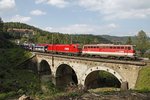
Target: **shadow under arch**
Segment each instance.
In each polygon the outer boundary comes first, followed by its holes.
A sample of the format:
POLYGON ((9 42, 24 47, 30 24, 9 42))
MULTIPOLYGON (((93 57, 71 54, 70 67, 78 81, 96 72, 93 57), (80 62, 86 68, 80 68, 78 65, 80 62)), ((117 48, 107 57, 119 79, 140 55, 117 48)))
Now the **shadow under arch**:
POLYGON ((124 81, 122 77, 115 71, 107 67, 97 66, 99 67, 93 67, 87 70, 82 79, 83 81, 84 79, 84 83, 83 83, 86 88, 89 89, 93 88, 106 87, 115 87, 119 88, 121 87, 121 83, 124 81))
POLYGON ((51 68, 49 64, 46 60, 42 60, 40 63, 40 65, 38 69, 38 72, 40 76, 42 81, 49 81, 50 80, 51 82, 52 78, 52 73, 51 68))
POLYGON ((78 83, 78 79, 76 74, 73 68, 70 68, 72 67, 66 64, 62 64, 60 65, 59 65, 56 71, 56 86, 63 89, 68 86, 73 85, 77 85, 78 83))

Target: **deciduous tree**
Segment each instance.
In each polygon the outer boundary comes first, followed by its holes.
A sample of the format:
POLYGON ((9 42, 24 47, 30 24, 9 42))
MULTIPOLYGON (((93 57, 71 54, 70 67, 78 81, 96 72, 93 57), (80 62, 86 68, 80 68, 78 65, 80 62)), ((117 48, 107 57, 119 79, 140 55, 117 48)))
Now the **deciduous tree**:
POLYGON ((142 29, 141 31, 139 31, 136 37, 136 44, 137 50, 139 50, 143 55, 145 52, 148 48, 148 38, 146 34, 142 29))

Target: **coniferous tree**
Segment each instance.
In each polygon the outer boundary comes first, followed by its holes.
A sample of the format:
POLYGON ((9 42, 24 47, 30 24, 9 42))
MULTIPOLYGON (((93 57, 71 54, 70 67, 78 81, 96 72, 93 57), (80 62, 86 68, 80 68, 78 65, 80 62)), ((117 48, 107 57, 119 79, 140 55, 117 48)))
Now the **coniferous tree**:
POLYGON ((131 45, 132 44, 132 40, 131 37, 128 37, 128 41, 127 39, 126 44, 131 45))

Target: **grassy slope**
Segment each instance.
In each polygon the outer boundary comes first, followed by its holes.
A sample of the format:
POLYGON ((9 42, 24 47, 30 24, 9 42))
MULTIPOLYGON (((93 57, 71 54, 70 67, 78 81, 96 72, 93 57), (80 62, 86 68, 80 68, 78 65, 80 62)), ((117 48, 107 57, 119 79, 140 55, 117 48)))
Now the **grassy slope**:
POLYGON ((14 48, 4 49, 0 49, 0 84, 0 100, 3 99, 7 98, 6 97, 18 94, 28 93, 31 94, 34 92, 37 92, 39 86, 39 82, 38 77, 37 75, 25 69, 17 68, 16 69, 16 65, 17 65, 30 57, 32 55, 28 52, 23 50, 23 49, 16 47, 14 48))
POLYGON ((140 70, 139 76, 137 81, 136 88, 137 90, 146 91, 150 91, 150 64, 140 70))
POLYGON ((24 51, 24 50, 17 47, 13 48, 7 49, 4 49, 0 50, 1 57, 0 58, 1 63, 0 67, 6 67, 4 68, 8 67, 12 67, 11 68, 18 64, 19 63, 30 57, 31 54, 28 52, 24 51))

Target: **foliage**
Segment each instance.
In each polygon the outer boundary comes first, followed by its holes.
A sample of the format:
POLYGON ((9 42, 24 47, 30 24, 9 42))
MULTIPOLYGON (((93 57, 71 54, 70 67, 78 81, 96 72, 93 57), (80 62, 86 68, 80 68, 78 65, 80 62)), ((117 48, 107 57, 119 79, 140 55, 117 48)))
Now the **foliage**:
POLYGON ((146 50, 145 54, 144 52, 144 57, 149 58, 150 60, 150 49, 149 49, 147 50, 146 50))
POLYGON ((8 98, 9 97, 16 95, 17 94, 13 91, 6 93, 0 93, 0 100, 4 100, 8 98))
POLYGON ((6 49, 14 46, 14 44, 7 40, 2 36, 1 38, 0 36, 0 48, 4 48, 3 49, 5 48, 6 49))
POLYGON ((17 89, 16 89, 18 93, 34 94, 38 91, 40 91, 40 83, 38 79, 38 75, 34 73, 27 70, 15 70, 14 73, 17 72, 17 73, 13 75, 16 76, 14 80, 13 78, 12 81, 16 80, 17 85, 18 83, 17 89))
POLYGON ((0 19, 0 35, 3 31, 3 22, 1 16, 0 19))
POLYGON ((63 98, 65 100, 65 98, 72 98, 82 95, 84 92, 81 90, 80 90, 77 88, 71 91, 61 89, 56 87, 51 81, 46 81, 48 82, 44 81, 46 82, 41 82, 41 87, 45 87, 43 88, 44 90, 42 94, 37 94, 37 98, 39 98, 41 100, 61 100, 63 98))
POLYGON ((64 91, 60 91, 56 93, 52 95, 53 94, 42 94, 38 95, 38 97, 37 98, 41 100, 68 100, 68 98, 71 98, 71 100, 74 100, 74 98, 78 97, 82 95, 83 95, 84 92, 80 93, 81 92, 70 92, 64 91))
POLYGON ((131 37, 128 37, 128 41, 127 39, 126 44, 131 45, 132 44, 132 40, 131 37))
POLYGON ((40 85, 44 85, 42 86, 46 87, 47 90, 45 94, 52 95, 53 95, 60 92, 60 90, 56 88, 56 86, 50 81, 46 82, 44 82, 40 85))
POLYGON ((12 37, 6 32, 3 32, 3 22, 1 18, 0 16, 0 48, 9 48, 15 45, 6 39, 9 39, 12 37))
POLYGON ((72 35, 73 44, 74 43, 87 44, 93 44, 106 43, 112 43, 106 39, 103 38, 99 36, 89 35, 91 34, 87 34, 85 35, 72 35))
POLYGON ((29 52, 22 49, 8 41, 4 36, 3 39, 2 38, 1 43, 4 43, 4 46, 1 46, 0 53, 0 87, 0 98, 2 98, 2 100, 10 96, 14 96, 11 93, 11 91, 14 91, 16 95, 17 94, 22 94, 24 93, 33 94, 40 90, 40 88, 38 76, 34 73, 26 69, 22 69, 25 67, 19 68, 21 69, 16 68, 17 65, 28 59, 31 55, 29 52))
POLYGON ((80 94, 76 92, 72 92, 67 95, 70 97, 75 97, 80 95, 80 94))
POLYGON ((12 54, 10 54, 10 59, 15 58, 15 61, 13 60, 8 61, 8 59, 6 58, 2 61, 5 62, 5 63, 6 64, 2 63, 3 66, 0 66, 0 78, 1 82, 0 87, 3 87, 0 89, 0 93, 1 92, 5 93, 10 91, 14 91, 18 94, 25 94, 23 93, 30 94, 34 94, 38 91, 40 91, 40 83, 38 77, 38 75, 32 72, 27 70, 28 69, 17 69, 16 70, 15 65, 23 61, 23 59, 20 59, 21 57, 19 59, 15 56, 12 54), (17 61, 19 62, 16 63, 16 61, 17 61), (6 61, 7 60, 7 63, 6 61))
POLYGON ((135 42, 137 50, 141 52, 142 56, 148 48, 149 43, 148 42, 148 38, 146 34, 142 29, 141 31, 139 31, 137 36, 136 37, 136 42, 135 42))
POLYGON ((16 47, 15 48, 5 49, 0 50, 0 56, 1 54, 0 58, 0 62, 1 62, 0 68, 5 68, 6 69, 11 66, 12 67, 14 68, 18 63, 20 63, 29 58, 31 55, 30 53, 20 48, 16 47), (17 63, 16 62, 17 60, 17 63))
POLYGON ((137 90, 146 91, 150 91, 150 65, 147 65, 147 66, 141 69, 139 73, 138 79, 136 84, 136 88, 137 90))

